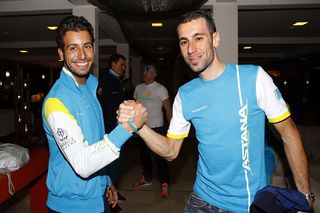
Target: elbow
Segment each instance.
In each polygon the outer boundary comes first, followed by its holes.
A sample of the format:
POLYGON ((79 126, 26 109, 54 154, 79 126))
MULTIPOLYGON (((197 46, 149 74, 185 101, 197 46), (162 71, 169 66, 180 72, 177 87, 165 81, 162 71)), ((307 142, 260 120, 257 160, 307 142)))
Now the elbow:
POLYGON ((85 169, 78 168, 74 168, 75 171, 77 175, 78 175, 83 178, 87 178, 92 174, 90 172, 85 170, 85 169))
POLYGON ((178 154, 179 153, 174 153, 171 155, 169 155, 163 158, 167 159, 166 160, 170 162, 177 158, 178 154))

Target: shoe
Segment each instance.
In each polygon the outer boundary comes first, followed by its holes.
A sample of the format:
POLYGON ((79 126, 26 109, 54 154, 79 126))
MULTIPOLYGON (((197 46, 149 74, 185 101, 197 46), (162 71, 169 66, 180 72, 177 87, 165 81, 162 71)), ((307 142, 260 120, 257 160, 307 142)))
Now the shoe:
POLYGON ((118 202, 122 202, 126 200, 126 199, 123 195, 118 192, 117 194, 118 198, 118 202))
POLYGON ((162 190, 162 192, 160 193, 163 198, 167 198, 169 194, 168 188, 168 184, 164 182, 164 183, 161 184, 162 190))
POLYGON ((152 185, 152 181, 147 181, 145 180, 143 174, 141 177, 137 182, 133 183, 133 188, 138 188, 146 186, 148 186, 152 185))
POLYGON ((117 203, 116 205, 113 209, 111 205, 110 206, 110 213, 117 213, 122 211, 122 209, 117 203))

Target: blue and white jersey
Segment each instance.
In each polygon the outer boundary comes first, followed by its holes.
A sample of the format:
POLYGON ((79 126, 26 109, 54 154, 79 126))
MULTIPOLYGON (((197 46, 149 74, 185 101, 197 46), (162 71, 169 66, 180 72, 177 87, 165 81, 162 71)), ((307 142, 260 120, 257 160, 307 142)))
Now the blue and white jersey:
POLYGON ((167 135, 171 138, 184 138, 188 136, 191 123, 194 125, 198 142, 199 157, 194 188, 195 193, 212 205, 234 212, 249 212, 249 207, 257 191, 266 185, 264 153, 264 142, 265 114, 270 122, 278 122, 290 116, 287 106, 278 89, 274 84, 271 78, 261 67, 249 65, 235 65, 227 64, 224 72, 216 79, 207 81, 197 78, 187 83, 180 88, 173 104, 173 115, 167 135))

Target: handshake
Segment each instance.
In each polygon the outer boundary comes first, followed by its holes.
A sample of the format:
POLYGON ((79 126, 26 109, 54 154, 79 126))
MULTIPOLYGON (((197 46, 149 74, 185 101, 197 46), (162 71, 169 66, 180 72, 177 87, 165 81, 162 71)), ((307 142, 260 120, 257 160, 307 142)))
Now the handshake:
POLYGON ((131 133, 135 132, 138 133, 138 132, 144 125, 147 120, 147 113, 146 109, 140 102, 133 100, 127 100, 125 101, 119 105, 119 107, 117 111, 117 119, 120 124, 131 133))

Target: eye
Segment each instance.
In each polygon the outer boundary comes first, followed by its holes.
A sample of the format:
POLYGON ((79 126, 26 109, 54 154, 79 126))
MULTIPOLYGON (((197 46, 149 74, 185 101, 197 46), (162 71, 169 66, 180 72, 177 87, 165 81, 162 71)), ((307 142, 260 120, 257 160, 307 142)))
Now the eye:
POLYGON ((200 37, 196 37, 195 39, 196 41, 200 41, 204 38, 200 37))
POLYGON ((181 41, 179 42, 180 46, 185 46, 187 43, 187 41, 181 41))
POLYGON ((86 47, 84 48, 88 49, 92 49, 92 45, 90 44, 88 44, 84 46, 86 47))
POLYGON ((70 46, 69 49, 71 51, 76 51, 77 49, 77 47, 75 46, 70 46))

